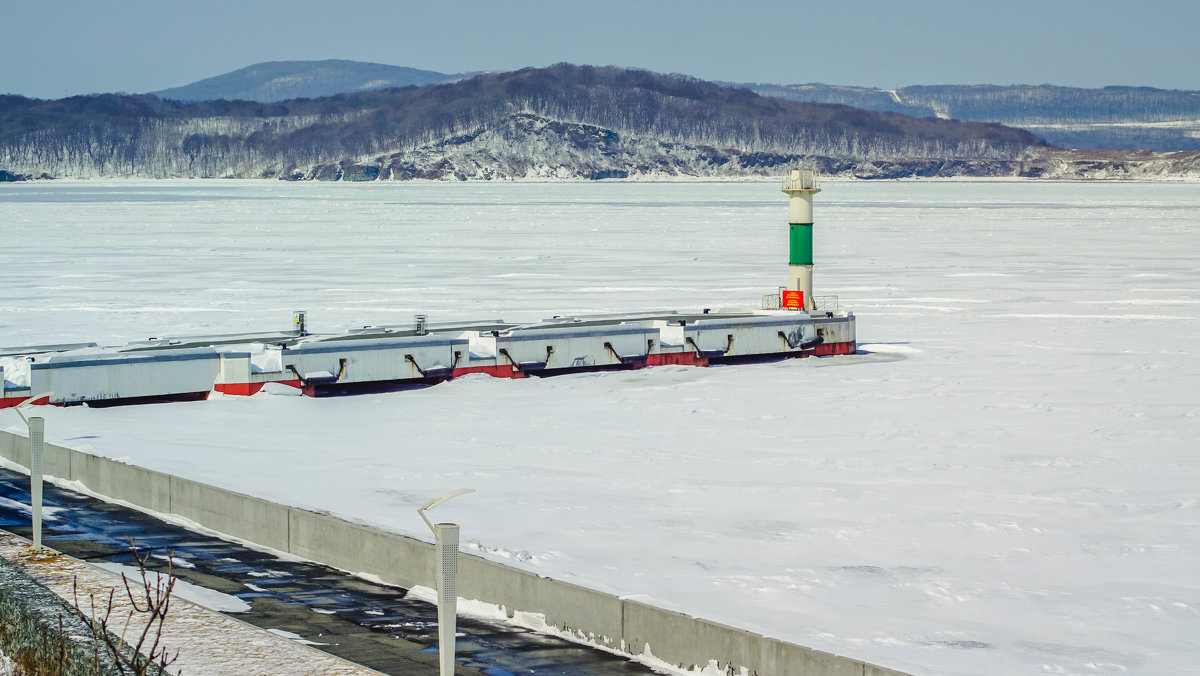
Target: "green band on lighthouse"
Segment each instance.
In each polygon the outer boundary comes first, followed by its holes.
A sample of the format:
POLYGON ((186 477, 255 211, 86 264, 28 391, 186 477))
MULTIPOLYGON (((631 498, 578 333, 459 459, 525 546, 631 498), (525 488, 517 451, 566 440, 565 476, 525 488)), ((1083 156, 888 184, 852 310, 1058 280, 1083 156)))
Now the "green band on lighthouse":
POLYGON ((793 265, 813 265, 813 257, 812 223, 806 224, 789 224, 790 235, 789 239, 790 247, 789 263, 793 265))

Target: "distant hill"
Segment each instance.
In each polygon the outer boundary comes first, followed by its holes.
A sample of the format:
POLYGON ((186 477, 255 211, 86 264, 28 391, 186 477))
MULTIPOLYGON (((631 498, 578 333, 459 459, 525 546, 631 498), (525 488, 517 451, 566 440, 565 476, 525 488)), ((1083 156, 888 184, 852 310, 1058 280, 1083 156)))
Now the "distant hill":
POLYGON ((894 90, 815 84, 782 85, 752 83, 738 85, 764 95, 799 101, 842 104, 870 110, 896 112, 917 117, 933 116, 968 121, 995 122, 1028 130, 1059 147, 1085 149, 1132 149, 1165 151, 1200 150, 1200 91, 1165 90, 1145 87, 1109 87, 1093 89, 1041 85, 1031 86, 955 85, 915 86, 894 90))
MULTIPOLYGON (((946 85, 914 86, 893 90, 819 84, 717 83, 746 88, 762 95, 807 102, 837 104, 883 112, 894 112, 915 117, 937 117, 979 122, 994 122, 1031 131, 1053 145, 1066 148, 1151 150, 1164 151, 1200 150, 1200 92, 1134 87, 1076 88, 1047 85, 946 85)), ((389 65, 343 60, 266 62, 187 85, 150 93, 161 98, 186 102, 225 100, 242 100, 268 103, 298 98, 316 98, 395 87, 420 86, 458 81, 474 74, 449 74, 389 65)))
POLYGON ((914 117, 834 105, 788 101, 685 77, 610 67, 562 66, 483 75, 448 84, 369 91, 271 103, 220 100, 185 104, 149 96, 95 95, 47 101, 0 95, 0 168, 9 177, 222 177, 342 180, 581 178, 772 175, 803 161, 827 174, 872 178, 914 176, 1145 176, 1200 175, 1200 156, 1108 156, 1098 152, 1081 159, 1050 149, 1032 133, 996 124, 914 117))
POLYGON ((235 71, 182 86, 150 93, 160 98, 185 102, 220 100, 241 100, 267 103, 299 98, 320 98, 342 93, 374 90, 395 87, 420 86, 454 80, 461 76, 397 66, 344 60, 326 60, 322 61, 283 61, 259 63, 235 71))

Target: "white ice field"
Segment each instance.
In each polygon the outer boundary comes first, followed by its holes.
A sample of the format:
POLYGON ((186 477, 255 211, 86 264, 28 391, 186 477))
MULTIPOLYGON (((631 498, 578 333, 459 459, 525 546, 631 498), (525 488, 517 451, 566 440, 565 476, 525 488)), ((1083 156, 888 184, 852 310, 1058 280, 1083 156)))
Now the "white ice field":
MULTIPOLYGON (((679 367, 510 381, 474 376, 418 392, 313 400, 273 390, 248 398, 108 409, 44 409, 49 440, 291 504, 326 510, 428 538, 415 508, 449 488, 478 490, 438 508, 435 517, 460 522, 470 549, 542 573, 917 674, 1197 674, 1200 664, 1200 188, 1192 183, 828 182, 815 201, 816 293, 837 294, 857 314, 860 355, 708 369, 679 367)), ((0 345, 133 339, 289 327, 291 310, 307 310, 313 331, 408 322, 418 311, 436 320, 470 318, 534 319, 561 313, 752 305, 786 278, 787 207, 776 181, 697 183, 320 184, 213 180, 181 182, 49 182, 0 186, 0 345)), ((0 411, 0 427, 24 430, 16 414, 0 411)))

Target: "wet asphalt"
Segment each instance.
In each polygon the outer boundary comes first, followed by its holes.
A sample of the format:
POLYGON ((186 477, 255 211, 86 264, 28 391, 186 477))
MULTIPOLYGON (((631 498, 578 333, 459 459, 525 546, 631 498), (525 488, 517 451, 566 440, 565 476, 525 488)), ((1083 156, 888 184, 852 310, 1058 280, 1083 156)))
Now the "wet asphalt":
MULTIPOLYGON (((179 562, 172 571, 181 580, 242 599, 252 607, 248 612, 228 614, 252 625, 294 633, 328 653, 387 674, 437 674, 436 606, 407 596, 407 590, 368 582, 327 566, 289 560, 165 522, 141 512, 46 484, 43 504, 54 511, 43 516, 43 541, 47 546, 78 559, 136 565, 129 539, 143 552, 153 547, 152 568, 166 570, 166 552, 172 552, 179 562)), ((456 674, 496 676, 521 675, 654 674, 650 668, 611 654, 520 628, 459 616, 456 674)), ((28 476, 0 468, 0 499, 0 529, 31 538, 28 476)))

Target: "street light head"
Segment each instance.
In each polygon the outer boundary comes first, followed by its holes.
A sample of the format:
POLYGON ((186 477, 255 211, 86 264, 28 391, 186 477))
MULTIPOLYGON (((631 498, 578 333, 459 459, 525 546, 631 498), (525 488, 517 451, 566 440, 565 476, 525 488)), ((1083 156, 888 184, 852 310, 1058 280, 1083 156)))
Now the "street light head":
POLYGON ((474 492, 474 489, 466 488, 456 489, 446 493, 430 501, 423 506, 419 511, 426 511, 432 509, 448 500, 461 495, 474 492))
POLYGON ((48 399, 54 395, 54 392, 49 391, 28 398, 17 404, 14 408, 19 408, 31 405, 36 401, 43 399, 48 399))
POLYGON ((29 422, 28 419, 20 409, 26 406, 31 405, 35 402, 44 399, 48 400, 55 393, 51 392, 46 392, 26 399, 14 406, 14 409, 26 424, 28 426, 29 422))
POLYGON ((432 532, 436 533, 433 523, 426 516, 425 512, 457 496, 474 492, 475 489, 465 488, 450 491, 433 499, 417 510, 420 515, 432 532))

